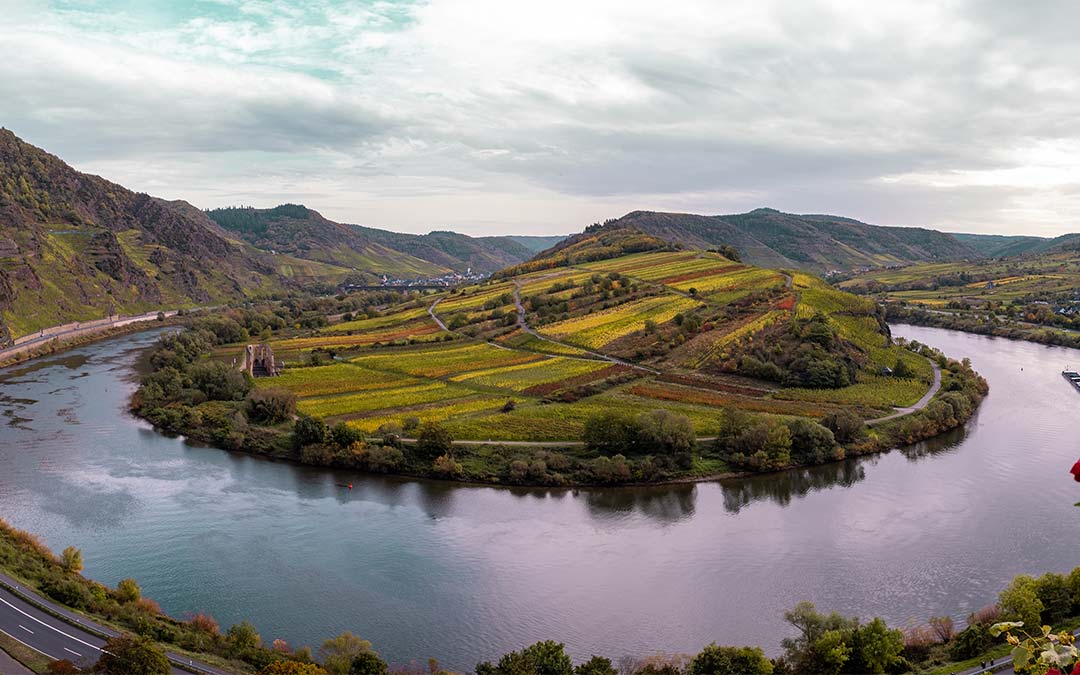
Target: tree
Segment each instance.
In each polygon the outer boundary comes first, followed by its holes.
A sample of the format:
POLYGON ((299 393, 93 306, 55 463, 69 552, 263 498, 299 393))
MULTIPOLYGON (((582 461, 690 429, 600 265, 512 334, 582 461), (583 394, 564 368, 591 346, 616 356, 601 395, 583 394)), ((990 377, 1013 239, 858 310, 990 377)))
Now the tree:
POLYGON ((328 675, 327 671, 319 665, 311 663, 304 663, 293 660, 279 660, 271 663, 259 671, 259 675, 328 675))
POLYGON ((436 422, 429 421, 422 424, 419 429, 417 437, 416 449, 421 456, 432 458, 436 458, 442 455, 453 455, 453 437, 445 427, 436 422))
POLYGON ((141 598, 141 589, 134 579, 126 578, 119 582, 115 592, 115 596, 118 602, 122 604, 133 603, 137 601, 141 598))
POLYGON ((930 617, 929 624, 934 634, 941 643, 947 643, 951 641, 955 634, 953 618, 946 616, 940 617, 930 617))
POLYGON ((706 647, 691 661, 687 670, 688 675, 771 675, 773 668, 771 661, 766 657, 762 649, 755 647, 723 647, 712 643, 706 647))
POLYGON ((828 415, 821 421, 822 425, 832 431, 836 441, 842 444, 850 443, 859 439, 864 435, 866 427, 863 421, 859 416, 848 410, 839 410, 828 415))
POLYGON ((804 418, 796 418, 789 421, 787 425, 791 436, 791 460, 795 465, 818 464, 836 458, 837 445, 833 432, 824 426, 804 418))
POLYGON ((639 415, 637 422, 642 445, 647 450, 669 455, 691 452, 695 446, 696 438, 691 420, 687 416, 662 409, 658 409, 639 415))
POLYGON ((496 665, 486 662, 478 664, 475 669, 476 675, 575 675, 571 659, 565 653, 563 644, 552 641, 543 641, 527 647, 519 652, 511 652, 503 656, 496 665))
POLYGON ((367 651, 356 655, 352 660, 349 667, 348 675, 386 675, 388 672, 388 665, 373 651, 367 651))
POLYGON ((583 432, 583 440, 587 448, 605 455, 628 454, 636 451, 639 446, 641 438, 641 429, 636 419, 617 412, 608 411, 592 415, 585 422, 583 432))
POLYGON ((897 378, 912 378, 916 376, 915 372, 904 359, 900 358, 897 361, 892 371, 892 375, 897 378))
POLYGON ((371 651, 371 642, 362 639, 347 630, 339 636, 324 641, 318 652, 319 660, 328 671, 334 675, 347 675, 353 659, 359 654, 371 651))
POLYGON ((1040 617, 1045 607, 1037 595, 1035 579, 1027 575, 1018 575, 999 595, 999 604, 1005 616, 1009 619, 1023 621, 1025 625, 1035 630, 1040 626, 1040 617))
POLYGON ((164 652, 151 640, 143 636, 124 635, 108 639, 94 670, 105 675, 168 675, 171 670, 170 664, 164 652))
POLYGON ((299 449, 309 445, 321 443, 325 441, 327 433, 327 425, 319 418, 307 415, 301 415, 294 424, 293 435, 293 443, 295 448, 299 449))
POLYGON ((329 437, 339 448, 349 448, 355 443, 363 443, 365 439, 364 433, 359 429, 344 422, 339 422, 329 429, 329 437))
POLYGON ((254 387, 254 383, 250 375, 219 361, 206 361, 192 366, 189 371, 193 385, 202 392, 209 400, 230 401, 238 401, 243 399, 250 391, 254 387))
POLYGON ((261 637, 252 624, 246 620, 230 627, 226 634, 228 640, 237 651, 243 652, 258 648, 261 644, 261 637))
POLYGON ((61 565, 66 571, 74 573, 80 573, 83 569, 83 558, 80 550, 73 546, 68 546, 61 552, 61 565))
POLYGON ((268 388, 264 389, 254 389, 248 395, 246 401, 246 411, 248 418, 254 422, 273 425, 286 421, 294 415, 296 411, 297 396, 292 392, 283 388, 268 388))
POLYGON ((876 618, 858 630, 855 636, 855 643, 859 646, 857 655, 863 667, 858 670, 879 675, 892 670, 893 666, 901 661, 900 654, 904 647, 904 637, 902 631, 894 629, 890 630, 881 618, 876 618))
POLYGON ((1046 573, 1035 580, 1035 593, 1044 608, 1041 614, 1041 623, 1052 625, 1056 624, 1072 614, 1072 596, 1065 576, 1054 573, 1046 573))
POLYGON ((593 655, 588 661, 578 665, 574 669, 574 675, 618 675, 618 671, 613 665, 611 660, 607 658, 593 655))

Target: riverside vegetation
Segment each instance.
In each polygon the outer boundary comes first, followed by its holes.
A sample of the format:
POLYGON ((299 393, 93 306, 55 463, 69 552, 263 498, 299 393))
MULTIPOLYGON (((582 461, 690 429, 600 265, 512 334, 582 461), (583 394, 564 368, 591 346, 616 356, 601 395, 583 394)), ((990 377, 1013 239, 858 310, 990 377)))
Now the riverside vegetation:
POLYGON ((735 252, 684 251, 640 235, 609 236, 600 228, 567 240, 546 258, 505 271, 490 282, 434 294, 369 292, 233 309, 194 321, 186 332, 165 336, 148 358, 152 369, 133 400, 134 410, 160 428, 230 449, 317 465, 491 483, 549 485, 642 483, 710 477, 736 472, 776 470, 836 460, 930 437, 966 422, 986 392, 986 383, 964 362, 953 361, 921 345, 893 342, 876 305, 800 273, 768 270, 741 264, 735 252), (234 361, 255 334, 288 364, 283 376, 253 380, 237 370, 234 361), (933 377, 931 361, 943 370, 943 388, 926 409, 885 423, 865 424, 919 400, 933 377), (626 247, 656 249, 624 255, 626 247))
MULTIPOLYGON (((811 603, 801 602, 784 615, 794 631, 780 642, 783 654, 770 660, 760 647, 705 646, 698 654, 659 654, 615 659, 594 655, 576 665, 560 643, 546 640, 476 665, 476 675, 693 675, 861 673, 953 672, 979 660, 1002 657, 1010 648, 991 628, 1000 621, 1019 621, 1028 626, 1051 625, 1069 627, 1080 625, 1080 571, 1079 567, 1067 575, 1048 573, 1039 577, 1017 576, 1000 594, 996 603, 970 615, 962 629, 948 617, 933 617, 925 624, 892 629, 880 617, 865 621, 835 613, 822 614, 811 603)), ((212 617, 196 613, 181 621, 165 615, 155 602, 143 596, 136 580, 125 579, 112 589, 82 576, 82 553, 70 546, 57 557, 33 535, 16 529, 0 520, 0 568, 27 586, 60 603, 123 632, 110 642, 100 663, 35 662, 38 672, 64 673, 94 666, 99 673, 133 675, 170 672, 162 648, 174 649, 240 673, 258 672, 264 675, 436 675, 447 672, 436 661, 391 665, 381 658, 370 643, 348 632, 325 641, 317 651, 307 647, 294 648, 279 639, 265 641, 246 620, 223 631, 212 617)))

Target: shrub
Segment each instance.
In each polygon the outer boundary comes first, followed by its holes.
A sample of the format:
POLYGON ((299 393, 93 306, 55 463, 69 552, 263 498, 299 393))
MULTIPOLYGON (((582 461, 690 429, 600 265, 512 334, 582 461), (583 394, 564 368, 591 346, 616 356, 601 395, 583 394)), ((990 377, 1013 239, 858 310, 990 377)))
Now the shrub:
POLYGON ((327 426, 322 420, 316 417, 305 415, 301 415, 294 424, 293 435, 293 443, 295 448, 299 449, 309 445, 321 443, 325 441, 327 433, 327 426))
POLYGON ((285 388, 269 388, 267 389, 255 389, 248 394, 245 408, 248 418, 254 422, 273 425, 286 421, 296 413, 297 396, 285 388))
POLYGON ((419 456, 432 458, 452 454, 453 446, 453 438, 447 429, 438 423, 429 421, 421 425, 417 436, 416 449, 419 456))

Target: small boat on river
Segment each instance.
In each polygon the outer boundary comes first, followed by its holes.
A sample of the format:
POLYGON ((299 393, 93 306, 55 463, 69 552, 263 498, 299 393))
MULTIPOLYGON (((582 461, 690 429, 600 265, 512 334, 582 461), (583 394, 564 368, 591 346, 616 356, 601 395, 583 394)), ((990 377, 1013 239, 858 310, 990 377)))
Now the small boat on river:
POLYGON ((1077 371, 1067 370, 1063 370, 1062 374, 1074 387, 1080 390, 1080 375, 1077 371))

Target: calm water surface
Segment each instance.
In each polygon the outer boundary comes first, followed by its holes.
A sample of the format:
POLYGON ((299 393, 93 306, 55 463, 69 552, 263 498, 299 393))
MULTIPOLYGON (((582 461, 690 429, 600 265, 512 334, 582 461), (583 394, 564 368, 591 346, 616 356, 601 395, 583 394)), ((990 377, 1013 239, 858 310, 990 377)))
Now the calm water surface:
POLYGON ((969 429, 929 444, 857 461, 747 480, 650 489, 547 491, 465 487, 337 473, 228 454, 159 435, 124 412, 136 353, 155 339, 148 333, 104 342, 0 372, 0 515, 19 527, 40 533, 54 550, 72 544, 84 550, 87 575, 110 584, 131 575, 173 615, 206 610, 225 625, 250 617, 267 640, 281 636, 293 645, 313 644, 347 629, 363 635, 392 663, 437 656, 448 666, 464 669, 541 638, 563 640, 575 657, 697 650, 708 642, 762 644, 773 654, 788 631, 781 614, 800 599, 863 617, 881 615, 894 625, 942 614, 961 616, 993 600, 998 589, 1016 573, 1071 569, 1080 559, 1068 543, 1080 537, 1080 490, 1066 472, 1080 453, 1080 395, 1058 374, 1067 365, 1080 366, 1080 351, 902 325, 895 332, 971 359, 993 389, 969 429), (344 480, 356 484, 351 492, 334 486, 344 480))

